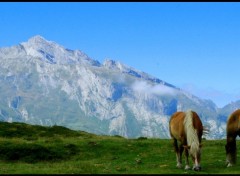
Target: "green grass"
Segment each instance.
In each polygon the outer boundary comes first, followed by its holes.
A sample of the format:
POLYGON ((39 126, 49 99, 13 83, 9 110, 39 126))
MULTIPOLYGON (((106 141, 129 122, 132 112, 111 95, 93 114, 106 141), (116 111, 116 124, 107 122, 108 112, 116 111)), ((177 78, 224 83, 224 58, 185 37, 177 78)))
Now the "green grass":
MULTIPOLYGON (((224 151, 225 140, 203 140, 202 157, 201 166, 202 164, 202 171, 198 172, 192 170, 188 171, 176 168, 176 159, 171 140, 167 139, 154 139, 142 137, 137 139, 128 139, 118 136, 100 136, 80 131, 75 131, 59 126, 45 127, 34 125, 29 125, 22 123, 14 123, 0 122, 0 174, 236 174, 240 172, 240 158, 238 164, 230 168, 226 168, 225 163, 225 149, 224 151)), ((239 140, 236 145, 240 146, 239 140)))

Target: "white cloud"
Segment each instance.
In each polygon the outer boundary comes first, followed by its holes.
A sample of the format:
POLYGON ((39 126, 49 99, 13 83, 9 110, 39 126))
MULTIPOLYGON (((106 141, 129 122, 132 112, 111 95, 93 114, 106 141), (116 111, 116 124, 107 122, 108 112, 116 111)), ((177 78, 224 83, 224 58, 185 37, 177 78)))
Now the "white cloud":
POLYGON ((135 81, 132 85, 132 89, 135 91, 142 93, 152 94, 161 95, 174 95, 177 93, 177 89, 176 91, 175 89, 162 84, 152 85, 148 83, 145 81, 135 81))

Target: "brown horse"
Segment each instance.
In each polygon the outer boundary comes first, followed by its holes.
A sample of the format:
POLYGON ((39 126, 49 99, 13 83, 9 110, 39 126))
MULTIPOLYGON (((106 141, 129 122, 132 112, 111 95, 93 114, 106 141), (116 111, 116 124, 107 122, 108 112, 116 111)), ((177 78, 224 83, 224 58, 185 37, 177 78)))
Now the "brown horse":
POLYGON ((185 153, 185 158, 186 164, 185 168, 186 170, 190 169, 188 157, 190 152, 190 155, 194 164, 192 169, 196 171, 200 171, 201 169, 200 163, 201 157, 201 141, 203 132, 203 128, 202 123, 199 117, 196 112, 189 110, 190 111, 182 112, 177 112, 172 115, 169 122, 169 129, 171 137, 173 140, 174 149, 176 153, 177 163, 177 167, 180 168, 182 167, 182 156, 183 150, 185 153), (179 140, 180 144, 178 146, 178 142, 179 140))
POLYGON ((227 136, 225 148, 226 152, 226 161, 227 167, 234 166, 232 165, 236 164, 237 156, 236 139, 237 136, 240 136, 240 109, 239 109, 235 111, 228 117, 226 129, 226 134, 227 136))

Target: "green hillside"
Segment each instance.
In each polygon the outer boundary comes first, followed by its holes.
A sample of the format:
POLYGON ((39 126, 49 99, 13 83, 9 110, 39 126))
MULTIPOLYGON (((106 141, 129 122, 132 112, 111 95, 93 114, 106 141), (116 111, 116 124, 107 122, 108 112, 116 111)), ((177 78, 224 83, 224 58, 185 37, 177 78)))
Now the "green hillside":
MULTIPOLYGON (((226 168, 225 163, 225 149, 224 151, 225 140, 215 140, 213 141, 203 140, 202 157, 201 166, 202 164, 202 171, 198 172, 192 170, 188 171, 176 168, 176 159, 171 140, 165 139, 153 139, 141 137, 137 139, 128 139, 118 136, 101 136, 88 133, 81 131, 74 131, 64 127, 58 126, 46 127, 35 125, 30 125, 22 123, 14 123, 0 122, 0 174, 235 174, 240 172, 240 159, 237 165, 230 168, 226 168)), ((238 147, 240 145, 238 140, 238 147)))

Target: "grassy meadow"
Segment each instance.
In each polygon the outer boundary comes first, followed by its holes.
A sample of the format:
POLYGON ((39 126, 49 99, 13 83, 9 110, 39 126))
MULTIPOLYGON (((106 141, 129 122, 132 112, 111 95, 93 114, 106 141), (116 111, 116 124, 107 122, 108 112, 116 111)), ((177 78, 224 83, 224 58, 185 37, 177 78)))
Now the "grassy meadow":
MULTIPOLYGON (((225 140, 203 140, 202 157, 201 165, 203 169, 198 172, 196 171, 180 169, 176 168, 176 159, 171 139, 158 139, 141 137, 137 139, 128 139, 118 136, 106 136, 96 135, 80 131, 75 131, 59 126, 46 127, 35 125, 30 125, 22 123, 14 123, 0 122, 0 174, 236 174, 240 173, 240 158, 237 165, 230 168, 226 168, 225 163, 225 140)), ((240 146, 240 142, 237 140, 237 146, 240 146)))

